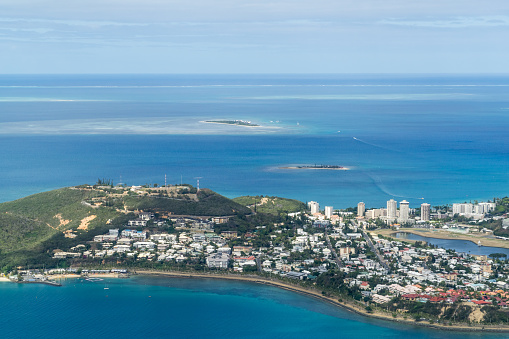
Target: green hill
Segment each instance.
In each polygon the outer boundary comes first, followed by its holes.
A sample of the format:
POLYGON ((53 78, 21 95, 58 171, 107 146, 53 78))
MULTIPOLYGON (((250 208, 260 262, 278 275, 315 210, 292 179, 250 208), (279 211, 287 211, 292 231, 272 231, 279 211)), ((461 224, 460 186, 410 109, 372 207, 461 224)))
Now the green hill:
POLYGON ((37 194, 14 201, 0 204, 0 264, 7 258, 17 258, 16 262, 21 262, 26 258, 45 250, 44 243, 56 236, 63 236, 63 231, 74 230, 74 234, 86 233, 95 228, 106 224, 108 220, 118 217, 120 213, 110 208, 100 207, 94 208, 82 203, 86 199, 98 196, 100 192, 89 190, 81 190, 69 188, 64 188, 56 190, 37 194))
POLYGON ((133 211, 139 210, 178 215, 205 216, 243 215, 250 214, 251 210, 210 190, 202 189, 197 194, 180 193, 173 196, 150 193, 150 190, 134 192, 129 188, 115 188, 83 185, 78 187, 65 188, 37 194, 14 201, 0 204, 0 268, 7 264, 28 265, 47 260, 51 257, 50 251, 58 248, 65 250, 78 243, 92 240, 93 236, 103 233, 109 228, 120 228, 126 225, 128 220, 134 218, 133 211))
POLYGON ((282 212, 286 213, 290 213, 295 212, 304 211, 306 208, 305 204, 297 200, 277 197, 261 196, 243 196, 232 199, 236 202, 240 204, 249 208, 254 211, 256 206, 256 211, 262 213, 274 214, 276 215, 282 212))
POLYGON ((122 199, 125 206, 130 210, 140 210, 156 212, 170 212, 177 215, 215 216, 224 216, 238 214, 250 214, 251 210, 234 201, 220 195, 208 189, 201 189, 197 194, 197 200, 184 197, 176 199, 163 196, 127 196, 122 199))

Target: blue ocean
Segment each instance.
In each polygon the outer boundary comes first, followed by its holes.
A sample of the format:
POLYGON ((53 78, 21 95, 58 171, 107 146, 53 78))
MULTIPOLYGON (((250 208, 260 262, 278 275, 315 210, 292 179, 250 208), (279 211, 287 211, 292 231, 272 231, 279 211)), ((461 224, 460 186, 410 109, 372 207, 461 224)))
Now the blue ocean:
POLYGON ((320 75, 101 75, 51 76, 5 75, 0 78, 0 202, 63 186, 93 183, 100 177, 131 185, 164 183, 165 174, 169 183, 195 183, 198 177, 202 187, 210 188, 228 197, 247 195, 275 195, 345 208, 364 200, 367 207, 382 207, 388 199, 408 200, 413 208, 424 202, 439 204, 490 199, 507 195, 509 180, 509 132, 509 76, 484 76, 320 75), (324 164, 346 166, 350 171, 283 170, 279 167, 295 165, 324 164), (209 120, 243 120, 258 124, 260 128, 200 123, 209 120))
POLYGON ((136 277, 128 279, 107 279, 96 283, 80 279, 63 280, 63 287, 31 284, 22 285, 10 283, 0 283, 2 338, 226 338, 367 338, 371 337, 393 339, 413 338, 418 339, 429 338, 440 339, 507 338, 507 334, 479 333, 463 333, 435 330, 366 318, 309 297, 272 287, 251 283, 205 279, 188 279, 145 277, 136 277))
MULTIPOLYGON (((32 194, 61 187, 95 182, 103 178, 131 185, 160 184, 189 183, 212 189, 228 197, 247 195, 280 196, 347 209, 364 200, 367 207, 383 207, 388 199, 407 200, 414 209, 424 202, 435 205, 506 197, 509 186, 509 76, 415 75, 260 75, 2 75, 0 81, 0 202, 13 200, 32 194), (307 170, 288 170, 280 167, 316 164, 347 166, 349 171, 307 170), (244 120, 260 126, 251 127, 205 123, 214 120, 244 120)), ((480 336, 440 332, 365 319, 310 298, 266 286, 232 282, 147 278, 107 281, 108 286, 70 280, 61 288, 38 285, 0 284, 2 336, 10 338, 87 337, 264 337, 324 337, 355 338, 375 335, 382 338, 463 338, 480 336)))

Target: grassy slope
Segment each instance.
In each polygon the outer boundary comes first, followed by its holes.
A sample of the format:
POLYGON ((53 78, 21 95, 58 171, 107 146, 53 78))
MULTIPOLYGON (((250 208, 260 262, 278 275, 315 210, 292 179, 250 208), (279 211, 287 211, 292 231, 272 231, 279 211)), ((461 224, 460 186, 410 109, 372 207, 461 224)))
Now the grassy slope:
POLYGON ((306 207, 305 204, 297 200, 290 199, 277 197, 250 196, 249 196, 243 196, 232 199, 236 202, 244 206, 250 206, 254 211, 254 205, 256 201, 257 207, 257 212, 274 214, 278 214, 280 212, 285 212, 290 213, 305 210, 306 207), (262 199, 267 200, 261 205, 262 199))
POLYGON ((95 194, 94 192, 64 188, 56 190, 37 194, 14 201, 0 204, 0 253, 6 253, 24 250, 34 250, 43 242, 67 229, 77 229, 83 218, 92 215, 98 216, 89 224, 89 230, 104 224, 109 220, 117 217, 118 213, 111 209, 103 208, 94 209, 81 203, 85 199, 95 194), (61 215, 63 219, 71 221, 66 225, 61 225, 57 214, 61 215))
MULTIPOLYGON (((124 215, 109 207, 93 208, 81 202, 93 197, 104 196, 104 192, 63 188, 56 190, 37 194, 14 201, 0 204, 0 269, 5 265, 32 265, 47 262, 50 258, 52 250, 57 249, 67 250, 74 245, 88 241, 95 235, 104 233, 109 228, 118 228, 124 226, 130 218, 134 218, 134 214, 124 215), (78 237, 74 239, 64 238, 63 231, 70 229, 76 230, 83 219, 94 214, 96 219, 91 221, 86 231, 77 231, 78 237), (109 219, 114 220, 110 226, 106 224, 109 219), (69 220, 66 225, 61 224, 61 220, 69 220)), ((142 210, 158 212, 171 212, 175 214, 215 216, 252 213, 249 209, 205 188, 198 195, 199 201, 187 200, 181 200, 153 197, 122 197, 130 207, 142 210)))

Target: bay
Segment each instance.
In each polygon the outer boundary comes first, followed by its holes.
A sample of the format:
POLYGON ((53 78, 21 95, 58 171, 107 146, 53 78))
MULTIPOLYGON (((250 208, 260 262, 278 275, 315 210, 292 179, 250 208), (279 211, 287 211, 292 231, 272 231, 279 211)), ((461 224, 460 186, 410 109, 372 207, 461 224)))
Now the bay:
POLYGON ((186 279, 138 276, 130 279, 107 279, 97 282, 90 282, 80 279, 65 280, 62 287, 33 284, 23 284, 1 283, 0 287, 2 338, 60 338, 64 337, 83 338, 97 337, 102 338, 148 337, 155 338, 223 338, 229 336, 241 338, 298 338, 312 337, 335 338, 364 338, 371 335, 381 338, 504 338, 505 334, 487 333, 463 333, 435 330, 409 325, 404 325, 363 317, 309 297, 272 287, 251 283, 210 279, 186 279))

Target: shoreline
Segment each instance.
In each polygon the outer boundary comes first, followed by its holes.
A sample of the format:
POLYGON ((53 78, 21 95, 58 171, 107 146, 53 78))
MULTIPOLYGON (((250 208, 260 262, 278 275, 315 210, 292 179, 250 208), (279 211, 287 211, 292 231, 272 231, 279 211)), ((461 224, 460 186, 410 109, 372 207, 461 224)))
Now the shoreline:
POLYGON ((243 276, 208 274, 188 272, 147 271, 143 270, 139 270, 132 273, 135 275, 156 276, 162 276, 172 278, 207 279, 213 279, 232 280, 256 283, 272 286, 293 292, 309 296, 331 304, 362 316, 376 319, 404 324, 408 325, 426 327, 433 329, 442 330, 464 332, 468 331, 483 332, 509 333, 509 326, 505 327, 498 326, 490 327, 487 325, 470 326, 466 325, 453 325, 449 326, 445 325, 433 324, 426 322, 417 322, 410 320, 403 319, 399 317, 395 318, 390 315, 376 311, 372 313, 368 313, 361 305, 355 305, 345 302, 341 302, 331 297, 325 296, 316 291, 296 286, 280 281, 272 280, 259 276, 243 276))
POLYGON ((371 232, 379 235, 386 236, 390 237, 399 241, 415 242, 417 240, 395 238, 392 234, 399 232, 404 232, 413 234, 418 235, 423 237, 439 239, 450 240, 464 240, 469 241, 477 245, 478 241, 482 241, 481 242, 482 247, 486 247, 499 248, 509 249, 509 241, 506 241, 498 239, 488 238, 484 236, 479 235, 479 236, 461 234, 438 230, 439 231, 433 230, 418 230, 411 228, 402 228, 396 231, 388 229, 376 230, 371 232))
POLYGON ((92 278, 124 278, 118 273, 102 273, 83 275, 75 274, 72 273, 68 274, 61 274, 49 275, 47 279, 52 281, 55 280, 79 278, 85 278, 83 279, 92 278))

